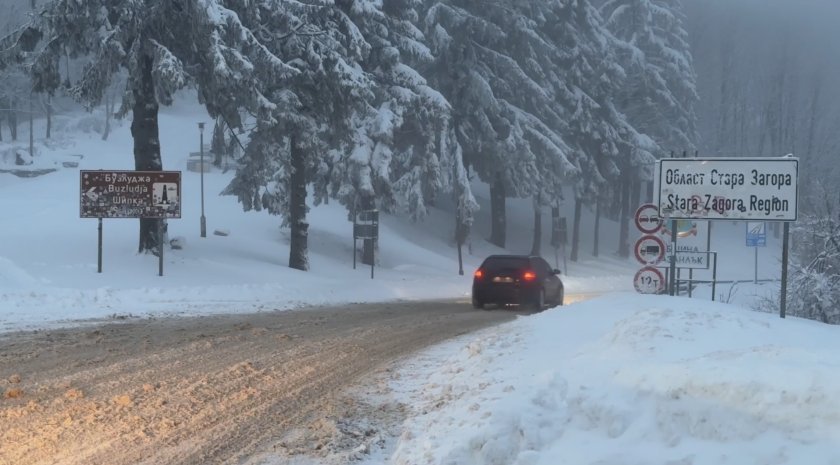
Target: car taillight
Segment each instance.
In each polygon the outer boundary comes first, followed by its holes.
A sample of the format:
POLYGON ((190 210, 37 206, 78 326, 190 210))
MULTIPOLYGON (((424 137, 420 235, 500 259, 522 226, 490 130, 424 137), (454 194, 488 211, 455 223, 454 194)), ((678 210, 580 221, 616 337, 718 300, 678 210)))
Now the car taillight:
POLYGON ((523 280, 528 281, 532 281, 536 279, 536 274, 532 271, 525 271, 523 275, 523 280))
POLYGON ((480 269, 479 269, 475 271, 474 276, 477 279, 481 279, 483 276, 483 271, 480 269))

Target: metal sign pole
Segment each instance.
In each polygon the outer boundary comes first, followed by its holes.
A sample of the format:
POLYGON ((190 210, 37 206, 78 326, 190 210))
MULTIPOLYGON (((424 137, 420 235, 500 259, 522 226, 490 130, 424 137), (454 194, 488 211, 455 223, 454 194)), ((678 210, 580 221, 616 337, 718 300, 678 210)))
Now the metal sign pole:
POLYGON ((693 277, 693 268, 690 268, 689 271, 688 291, 688 297, 690 298, 692 297, 693 277))
POLYGON ((371 279, 374 279, 375 256, 376 252, 376 247, 377 239, 373 237, 372 242, 372 251, 371 270, 371 279))
POLYGON ((758 247, 754 247, 754 284, 758 284, 758 247))
POLYGON ((781 286, 780 311, 780 317, 785 319, 786 315, 787 284, 788 276, 789 243, 789 236, 790 222, 784 222, 783 237, 782 265, 781 286))
POLYGON ((677 236, 677 220, 671 220, 671 232, 672 254, 670 259, 669 288, 669 295, 674 297, 675 293, 676 267, 677 236))
POLYGON ((679 286, 681 282, 681 272, 682 268, 677 268, 677 276, 675 284, 675 295, 678 296, 680 295, 680 288, 679 286))
POLYGON ((163 219, 158 219, 158 224, 159 246, 159 276, 163 276, 163 271, 164 249, 165 248, 164 241, 164 236, 163 219))
POLYGON ((103 246, 103 219, 98 217, 98 273, 102 273, 102 268, 103 246))
POLYGON ((716 283, 716 276, 717 266, 718 256, 717 252, 713 252, 714 260, 713 272, 712 279, 712 288, 711 286, 712 292, 712 301, 715 301, 716 283))
POLYGON ((206 223, 204 199, 204 161, 203 138, 204 123, 200 122, 198 125, 200 132, 200 191, 201 205, 200 228, 200 237, 205 238, 206 236, 206 223))
POLYGON ((353 269, 356 270, 357 238, 357 216, 355 206, 352 211, 353 223, 353 247, 352 251, 353 257, 353 269))

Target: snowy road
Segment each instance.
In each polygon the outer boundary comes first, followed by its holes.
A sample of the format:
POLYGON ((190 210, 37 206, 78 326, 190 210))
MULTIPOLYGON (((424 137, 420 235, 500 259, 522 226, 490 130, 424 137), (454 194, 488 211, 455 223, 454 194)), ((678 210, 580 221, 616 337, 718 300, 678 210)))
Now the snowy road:
POLYGON ((305 425, 336 408, 336 397, 347 387, 359 384, 364 376, 390 362, 451 337, 513 319, 520 311, 475 311, 462 301, 370 304, 245 315, 141 320, 70 329, 8 334, 0 337, 0 464, 133 464, 236 463, 275 445, 285 432, 305 425))

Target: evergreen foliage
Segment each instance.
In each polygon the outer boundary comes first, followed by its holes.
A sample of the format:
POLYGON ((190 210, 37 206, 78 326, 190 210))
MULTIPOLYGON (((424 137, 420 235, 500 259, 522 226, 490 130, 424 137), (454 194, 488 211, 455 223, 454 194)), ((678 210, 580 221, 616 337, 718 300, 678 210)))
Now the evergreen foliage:
POLYGON ((558 197, 563 178, 576 171, 568 157, 568 147, 562 137, 563 119, 555 103, 555 96, 550 81, 558 76, 551 58, 556 55, 553 45, 536 30, 548 19, 534 13, 542 10, 540 3, 515 1, 489 2, 470 0, 457 0, 446 2, 433 2, 425 12, 424 27, 436 60, 427 70, 429 81, 452 103, 453 124, 467 164, 486 182, 492 182, 499 172, 510 195, 521 197, 545 193, 544 198, 558 197))
POLYGON ((162 169, 157 132, 157 106, 171 104, 177 91, 191 86, 217 122, 212 146, 218 155, 225 145, 223 130, 243 129, 243 113, 252 127, 238 172, 224 192, 236 196, 245 210, 263 210, 279 216, 292 231, 291 266, 306 270, 306 198, 309 185, 316 204, 335 198, 351 212, 362 206, 402 213, 420 221, 441 194, 452 195, 457 205, 458 237, 462 237, 477 207, 471 188, 470 172, 488 184, 500 179, 500 196, 534 196, 536 208, 562 199, 564 188, 574 187, 576 200, 590 202, 615 188, 619 179, 648 177, 654 156, 666 145, 692 147, 695 140, 695 79, 678 0, 605 0, 600 11, 588 0, 301 0, 183 0, 168 2, 118 0, 52 0, 31 23, 0 39, 0 66, 26 62, 35 90, 51 93, 63 87, 85 106, 98 105, 118 72, 127 71, 120 113, 132 112, 137 169, 162 169), (75 82, 60 74, 59 59, 88 60, 75 82))
POLYGON ((658 156, 671 151, 693 151, 696 145, 696 117, 694 107, 698 99, 696 91, 696 78, 684 24, 681 0, 607 0, 602 7, 607 26, 616 37, 621 40, 620 61, 628 73, 627 85, 623 87, 617 98, 621 110, 626 113, 638 131, 653 138, 659 146, 658 156))

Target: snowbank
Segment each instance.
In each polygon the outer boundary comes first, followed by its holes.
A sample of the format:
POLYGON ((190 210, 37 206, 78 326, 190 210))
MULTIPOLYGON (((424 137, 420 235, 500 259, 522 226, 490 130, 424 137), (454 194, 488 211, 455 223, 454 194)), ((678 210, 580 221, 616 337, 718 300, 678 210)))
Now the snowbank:
POLYGON ((390 459, 393 464, 545 464, 815 464, 840 463, 840 405, 836 401, 840 394, 840 328, 798 319, 784 319, 733 306, 685 299, 622 294, 555 309, 487 331, 480 337, 442 347, 405 367, 394 387, 403 396, 419 398, 390 459))

